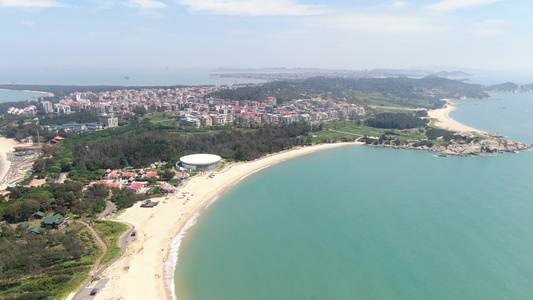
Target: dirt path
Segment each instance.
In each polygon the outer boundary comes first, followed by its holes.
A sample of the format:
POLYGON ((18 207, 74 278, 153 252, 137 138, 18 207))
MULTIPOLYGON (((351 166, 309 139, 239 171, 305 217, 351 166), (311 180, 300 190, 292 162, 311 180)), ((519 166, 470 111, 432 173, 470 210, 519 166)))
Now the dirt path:
POLYGON ((92 233, 94 235, 101 246, 103 250, 103 254, 97 259, 93 268, 92 274, 94 275, 98 269, 101 259, 106 255, 107 251, 107 247, 106 245, 99 236, 96 232, 90 225, 83 221, 77 220, 73 222, 76 222, 85 225, 92 233))

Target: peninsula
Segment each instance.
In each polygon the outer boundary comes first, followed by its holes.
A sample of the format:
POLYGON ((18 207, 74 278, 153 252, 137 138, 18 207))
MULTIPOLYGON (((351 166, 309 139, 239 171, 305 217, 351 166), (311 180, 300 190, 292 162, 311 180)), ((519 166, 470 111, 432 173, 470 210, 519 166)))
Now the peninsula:
MULTIPOLYGON (((531 145, 501 140, 497 135, 483 132, 456 122, 448 117, 454 103, 440 100, 448 97, 486 99, 490 97, 482 86, 430 76, 423 79, 397 78, 312 78, 300 81, 276 82, 260 85, 250 85, 193 87, 113 88, 107 92, 96 86, 93 91, 65 93, 58 85, 53 88, 57 95, 36 103, 11 104, 0 120, 1 130, 6 137, 45 144, 40 155, 25 148, 14 153, 15 142, 8 138, 3 152, 34 163, 29 176, 26 163, 10 163, 3 154, 3 184, 12 183, 0 208, 2 218, 12 224, 5 232, 12 232, 8 245, 14 249, 24 243, 20 241, 28 231, 45 240, 53 237, 68 238, 75 231, 73 252, 57 265, 45 264, 36 270, 25 266, 6 271, 5 280, 16 280, 20 286, 8 292, 24 291, 35 282, 45 282, 38 270, 63 268, 57 280, 66 282, 61 289, 50 286, 36 293, 49 296, 71 292, 89 277, 89 267, 102 256, 108 262, 118 254, 115 243, 124 229, 112 229, 114 222, 104 223, 98 234, 107 245, 101 249, 88 238, 94 233, 81 227, 106 215, 106 220, 125 222, 137 228, 124 256, 109 266, 104 264, 105 272, 90 281, 89 288, 98 289, 97 300, 117 295, 165 298, 174 295, 172 276, 180 239, 199 213, 221 194, 247 175, 284 160, 316 151, 347 145, 362 145, 435 151, 445 155, 467 156, 527 150, 531 145), (223 157, 221 169, 204 173, 181 170, 176 164, 183 155, 209 152, 223 157), (48 228, 35 220, 41 217, 65 220, 48 228), (139 205, 149 198, 154 205, 139 205), (107 254, 86 250, 99 249, 107 254)), ((15 260, 17 251, 13 250, 10 259, 15 260)), ((52 252, 61 249, 57 247, 46 250, 52 252)))

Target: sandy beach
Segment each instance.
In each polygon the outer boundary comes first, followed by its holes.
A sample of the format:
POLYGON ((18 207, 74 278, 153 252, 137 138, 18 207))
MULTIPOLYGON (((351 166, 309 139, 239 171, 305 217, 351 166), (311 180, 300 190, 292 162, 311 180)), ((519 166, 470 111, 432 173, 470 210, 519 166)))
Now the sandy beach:
MULTIPOLYGON (((185 226, 191 226, 187 222, 208 206, 218 196, 248 175, 278 162, 302 155, 321 150, 342 146, 363 144, 361 143, 347 143, 325 144, 299 148, 267 156, 251 162, 232 164, 220 170, 196 176, 192 178, 176 192, 167 198, 153 199, 161 201, 159 205, 153 208, 142 208, 137 204, 113 217, 112 220, 121 221, 135 225, 137 232, 137 239, 130 243, 124 256, 103 273, 100 277, 111 279, 103 289, 96 295, 95 299, 172 299, 172 271, 176 259, 175 255, 169 255, 169 249, 179 242, 174 238, 179 234, 186 235, 185 226)), ((483 132, 464 125, 450 118, 448 114, 455 108, 448 100, 446 106, 441 109, 429 111, 429 116, 437 120, 434 125, 447 129, 460 132, 466 132, 483 133, 483 132)))
POLYGON ((0 190, 1 190, 5 189, 6 185, 5 180, 4 180, 9 169, 11 165, 11 163, 7 158, 7 154, 12 151, 14 151, 14 147, 18 144, 15 140, 11 139, 8 139, 4 137, 0 137, 0 190))
POLYGON ((129 244, 125 255, 101 275, 102 278, 112 278, 105 287, 96 295, 95 299, 172 299, 170 288, 166 283, 171 282, 172 274, 165 274, 165 261, 170 268, 175 262, 169 256, 169 251, 172 241, 182 230, 189 219, 209 205, 211 201, 248 175, 271 165, 288 159, 321 150, 343 146, 363 144, 362 143, 345 143, 325 144, 299 148, 267 156, 251 162, 232 164, 220 170, 192 177, 187 183, 171 196, 155 199, 161 201, 159 205, 153 208, 141 208, 139 203, 115 216, 112 220, 123 221, 135 225, 137 232, 137 239, 129 244))
POLYGON ((449 117, 449 113, 455 109, 454 105, 447 99, 444 107, 440 109, 432 110, 428 111, 429 117, 438 120, 432 125, 445 129, 462 133, 470 132, 479 133, 481 134, 486 132, 484 132, 476 129, 465 125, 458 122, 454 120, 449 117))
MULTIPOLYGON (((8 160, 8 154, 14 151, 14 147, 28 145, 20 143, 13 139, 10 139, 0 136, 0 190, 4 190, 9 182, 21 177, 19 173, 19 165, 14 166, 11 161, 8 160)), ((22 162, 25 164, 27 162, 22 162)))
POLYGON ((27 92, 36 93, 45 94, 50 97, 54 97, 54 94, 50 92, 37 91, 29 90, 20 90, 4 89, 0 89, 1 90, 6 91, 10 91, 27 92))

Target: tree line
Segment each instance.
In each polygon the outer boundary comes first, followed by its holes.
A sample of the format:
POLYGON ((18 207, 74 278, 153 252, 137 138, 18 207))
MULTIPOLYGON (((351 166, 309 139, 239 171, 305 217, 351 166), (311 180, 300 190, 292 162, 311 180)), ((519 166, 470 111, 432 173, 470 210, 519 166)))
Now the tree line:
POLYGON ((157 161, 178 162, 181 156, 197 153, 214 153, 228 160, 243 161, 254 160, 264 155, 290 149, 297 145, 311 144, 307 134, 313 130, 312 126, 306 123, 293 123, 277 125, 265 125, 253 130, 249 129, 231 128, 200 134, 189 135, 182 132, 174 132, 175 128, 161 129, 151 124, 140 124, 127 129, 109 130, 67 139, 52 157, 36 162, 34 168, 35 172, 45 172, 54 173, 75 171, 96 171, 100 169, 132 167, 140 168, 148 166, 157 161))
POLYGON ((283 81, 277 81, 253 87, 244 87, 232 90, 217 91, 206 96, 230 100, 264 100, 269 96, 274 96, 280 101, 316 97, 335 100, 345 100, 349 102, 363 104, 361 98, 369 99, 376 98, 385 99, 392 104, 411 107, 441 108, 443 104, 439 99, 464 97, 481 99, 489 96, 484 90, 485 86, 474 84, 469 84, 461 81, 432 76, 419 79, 403 77, 393 78, 336 78, 316 77, 303 80, 283 81))

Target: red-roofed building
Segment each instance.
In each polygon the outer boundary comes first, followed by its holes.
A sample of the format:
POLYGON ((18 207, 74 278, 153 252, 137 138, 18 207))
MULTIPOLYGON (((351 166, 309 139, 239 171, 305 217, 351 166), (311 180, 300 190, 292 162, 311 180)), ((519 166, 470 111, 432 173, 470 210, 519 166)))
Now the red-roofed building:
POLYGON ((176 173, 175 177, 180 178, 188 178, 189 176, 190 175, 185 172, 179 172, 177 173, 176 173))
POLYGON ((112 183, 108 183, 105 185, 109 188, 119 188, 119 189, 121 188, 121 184, 118 182, 110 182, 112 183))
POLYGON ((132 182, 131 185, 128 186, 127 190, 129 190, 137 193, 140 192, 144 185, 144 183, 138 182, 132 182))
POLYGON ((127 173, 123 173, 122 177, 127 178, 132 177, 136 177, 137 175, 136 173, 132 172, 125 172, 127 173))
POLYGON ((168 183, 163 183, 160 187, 163 191, 167 193, 171 193, 175 191, 176 189, 176 188, 168 183))
POLYGON ((157 172, 147 172, 145 176, 147 178, 149 178, 157 176, 157 172))

